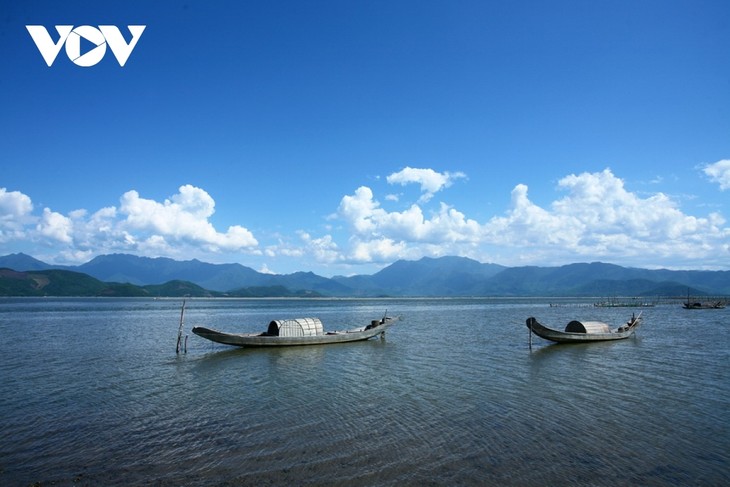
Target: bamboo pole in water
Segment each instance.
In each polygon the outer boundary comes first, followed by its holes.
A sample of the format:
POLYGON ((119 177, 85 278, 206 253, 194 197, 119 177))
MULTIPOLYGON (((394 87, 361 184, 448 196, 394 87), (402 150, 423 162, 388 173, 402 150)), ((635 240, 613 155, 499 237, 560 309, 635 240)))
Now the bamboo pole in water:
POLYGON ((186 301, 184 300, 182 305, 180 319, 179 329, 178 333, 176 349, 176 353, 179 354, 180 352, 182 336, 183 327, 184 323, 184 314, 186 301))

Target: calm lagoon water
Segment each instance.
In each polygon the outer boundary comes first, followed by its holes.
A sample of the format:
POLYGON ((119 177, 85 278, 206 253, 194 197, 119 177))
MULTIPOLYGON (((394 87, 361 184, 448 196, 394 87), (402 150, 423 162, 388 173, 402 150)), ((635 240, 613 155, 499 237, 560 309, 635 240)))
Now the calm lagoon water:
POLYGON ((188 300, 185 330, 189 334, 187 354, 174 354, 181 300, 101 299, 1 299, 0 304, 0 485, 303 485, 512 485, 516 486, 573 485, 730 485, 730 309, 686 311, 674 303, 643 309, 644 323, 634 338, 618 342, 581 345, 554 345, 535 337, 530 350, 525 319, 530 316, 558 328, 572 319, 599 319, 617 325, 638 308, 593 308, 586 302, 564 299, 558 308, 541 299, 188 300), (189 333, 194 324, 243 333, 263 330, 270 319, 318 316, 329 330, 364 324, 387 311, 404 318, 381 339, 351 344, 266 350, 233 348, 208 342, 189 333))

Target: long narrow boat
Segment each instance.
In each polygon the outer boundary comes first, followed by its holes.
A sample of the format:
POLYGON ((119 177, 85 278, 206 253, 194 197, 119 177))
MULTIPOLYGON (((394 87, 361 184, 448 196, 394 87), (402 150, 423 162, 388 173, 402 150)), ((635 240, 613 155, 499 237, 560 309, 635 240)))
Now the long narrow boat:
POLYGON ((612 330, 608 324, 596 321, 571 321, 566 327, 565 331, 561 331, 549 328, 541 324, 533 317, 527 318, 526 323, 527 327, 536 335, 544 339, 560 343, 583 343, 597 341, 604 341, 625 339, 632 336, 641 323, 641 313, 637 316, 633 315, 626 323, 614 330, 612 330))
POLYGON ((708 302, 702 302, 696 301, 692 302, 688 301, 683 304, 683 308, 692 310, 703 309, 724 309, 725 305, 722 301, 708 302))
POLYGON ((687 299, 683 304, 683 308, 691 310, 706 309, 725 309, 725 304, 722 300, 711 301, 707 301, 691 300, 689 292, 688 290, 687 299))
POLYGON ((203 327, 193 327, 192 332, 199 336, 218 343, 242 347, 293 346, 331 344, 366 340, 380 334, 384 336, 386 330, 400 318, 384 317, 378 320, 373 320, 369 325, 356 328, 338 331, 324 331, 322 323, 318 318, 306 318, 271 321, 266 331, 262 333, 227 333, 203 327))

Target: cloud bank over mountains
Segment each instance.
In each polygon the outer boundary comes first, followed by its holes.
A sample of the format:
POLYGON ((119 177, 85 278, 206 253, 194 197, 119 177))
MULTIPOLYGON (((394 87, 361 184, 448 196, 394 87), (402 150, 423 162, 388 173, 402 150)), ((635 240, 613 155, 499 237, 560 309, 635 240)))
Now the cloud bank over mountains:
POLYGON ((207 192, 191 185, 179 187, 179 192, 163 202, 142 198, 135 189, 124 193, 119 200, 119 207, 104 207, 90 214, 86 209, 75 210, 66 215, 44 208, 41 215, 36 218, 33 214, 34 208, 29 197, 17 191, 10 192, 0 187, 0 243, 5 244, 15 241, 28 241, 46 247, 57 248, 60 262, 80 262, 96 255, 108 252, 136 252, 142 255, 179 255, 187 249, 202 249, 209 253, 254 251, 259 244, 250 231, 239 225, 230 226, 226 232, 217 231, 209 221, 215 210, 215 202, 207 192))
MULTIPOLYGON (((364 185, 343 196, 329 216, 321 215, 328 223, 325 231, 302 228, 272 240, 265 235, 255 235, 240 221, 224 230, 216 229, 211 220, 216 207, 213 197, 202 188, 187 184, 162 202, 147 198, 132 189, 119 196, 118 205, 92 210, 81 209, 62 214, 50 208, 37 209, 28 194, 0 187, 0 246, 22 251, 59 264, 84 262, 97 255, 119 252, 155 257, 212 259, 247 264, 258 259, 275 270, 277 258, 298 259, 300 270, 309 270, 316 264, 337 270, 371 264, 386 265, 398 259, 417 259, 424 256, 456 255, 506 265, 549 265, 598 260, 631 266, 708 269, 727 269, 730 258, 730 227, 722 214, 714 211, 702 216, 687 215, 672 198, 660 192, 643 196, 626 188, 625 182, 609 169, 594 173, 569 174, 558 181, 557 189, 562 195, 544 207, 531 201, 527 184, 517 184, 512 191, 507 210, 480 222, 447 203, 449 187, 468 185, 468 176, 460 172, 439 172, 433 169, 407 167, 384 178, 390 186, 418 185, 421 197, 400 211, 388 211, 381 202, 401 200, 392 194, 376 195, 372 188, 364 185)), ((730 190, 730 160, 723 160, 699 168, 721 191, 730 190)))

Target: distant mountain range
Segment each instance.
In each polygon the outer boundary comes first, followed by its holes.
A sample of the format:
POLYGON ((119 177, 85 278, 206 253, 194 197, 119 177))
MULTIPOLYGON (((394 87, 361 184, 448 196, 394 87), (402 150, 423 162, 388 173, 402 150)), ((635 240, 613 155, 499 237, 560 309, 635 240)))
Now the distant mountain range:
POLYGON ((348 297, 403 296, 643 296, 730 295, 730 271, 678 271, 629 268, 603 263, 579 263, 556 267, 506 267, 495 264, 486 264, 462 257, 423 258, 417 261, 398 261, 372 275, 322 277, 307 271, 283 275, 264 274, 239 264, 209 264, 197 260, 179 261, 167 258, 152 258, 121 254, 101 255, 80 266, 54 266, 24 254, 12 254, 0 257, 0 295, 87 295, 212 296, 328 296, 348 297))

